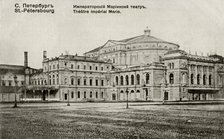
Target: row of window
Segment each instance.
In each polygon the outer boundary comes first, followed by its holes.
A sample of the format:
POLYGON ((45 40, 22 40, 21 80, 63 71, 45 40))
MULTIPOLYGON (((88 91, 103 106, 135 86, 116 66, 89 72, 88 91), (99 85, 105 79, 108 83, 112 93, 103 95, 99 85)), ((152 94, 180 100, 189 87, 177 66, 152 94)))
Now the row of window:
MULTIPOLYGON (((95 79, 95 86, 98 86, 99 84, 100 81, 102 83, 99 85, 104 86, 104 80, 95 79)), ((88 83, 89 86, 93 86, 93 79, 89 79, 89 83, 88 81, 89 85, 88 83)), ((87 80, 85 77, 83 80, 83 85, 86 86, 87 84, 87 80)), ((77 85, 81 85, 81 78, 78 78, 77 81, 77 85)), ((71 78, 71 85, 74 85, 74 78, 71 78)))
POLYGON ((198 72, 201 72, 203 69, 203 72, 207 72, 207 69, 210 73, 211 71, 212 73, 213 67, 209 66, 195 65, 190 65, 189 67, 191 71, 194 71, 196 68, 198 72))
POLYGON ((116 83, 116 85, 133 85, 135 84, 140 85, 140 76, 138 73, 136 76, 136 81, 134 75, 131 75, 131 80, 129 84, 129 76, 128 75, 124 76, 120 76, 120 84, 119 83, 119 77, 117 76, 115 77, 116 83), (125 78, 125 82, 124 84, 124 80, 125 78))
MULTIPOLYGON (((116 85, 127 85, 131 84, 129 85, 136 85, 134 84, 139 85, 140 85, 140 74, 137 74, 136 77, 133 75, 131 75, 131 79, 129 84, 129 77, 128 75, 124 76, 120 76, 120 84, 119 83, 119 78, 117 75, 115 78, 116 85), (125 79, 125 84, 124 83, 124 77, 125 79)), ((149 73, 146 73, 145 80, 146 82, 144 83, 149 84, 150 82, 150 77, 149 73)))
MULTIPOLYGON (((91 65, 87 67, 86 65, 82 65, 82 68, 81 65, 77 65, 77 69, 91 70, 95 70, 98 71, 99 70, 103 71, 104 69, 103 65, 102 67, 101 65, 100 70, 99 67, 97 66, 91 66, 91 65)), ((57 69, 55 65, 54 65, 51 66, 50 64, 49 69, 50 71, 53 70, 59 69, 59 65, 57 63, 57 69)), ((75 68, 73 64, 71 64, 70 67, 70 69, 74 69, 75 68)), ((106 66, 107 71, 110 67, 111 66, 106 66)), ((65 61, 65 67, 67 67, 67 63, 65 61)), ((47 71, 47 67, 45 65, 45 71, 47 71)))
MULTIPOLYGON (((47 81, 45 80, 33 80, 32 79, 31 84, 36 85, 47 85, 47 81)), ((95 79, 95 86, 100 86, 98 85, 104 86, 104 81, 103 79, 99 80, 101 79, 95 79)), ((56 79, 54 78, 49 80, 49 85, 52 85, 59 84, 59 81, 57 77, 56 79)), ((93 83, 93 79, 89 79, 88 85, 92 86, 94 85, 93 83)), ((69 84, 74 85, 75 85, 75 79, 73 78, 71 78, 71 83, 69 84)), ((77 81, 77 85, 81 85, 81 80, 82 82, 81 78, 78 78, 77 81)), ((83 81, 83 85, 87 85, 87 78, 84 78, 83 81)), ((65 78, 65 84, 67 84, 67 78, 65 78)))
MULTIPOLYGON (((95 95, 91 90, 89 93, 89 97, 88 98, 102 98, 103 100, 104 96, 104 92, 101 92, 101 94, 97 92, 95 92, 95 95)), ((83 91, 83 95, 81 95, 81 91, 78 91, 77 94, 77 98, 87 98, 87 93, 86 91, 83 91)), ((71 92, 71 98, 74 98, 74 92, 71 92)), ((67 93, 65 98, 66 100, 67 98, 67 93)))
MULTIPOLYGON (((207 79, 206 75, 204 74, 202 78, 203 82, 203 85, 206 85, 207 83, 206 81, 207 79)), ((199 73, 197 76, 197 84, 200 85, 201 81, 200 82, 201 78, 201 76, 199 73)), ((212 85, 212 75, 209 75, 208 79, 208 84, 211 85, 212 85)), ((191 84, 194 84, 194 74, 191 74, 191 84)))
POLYGON ((169 63, 168 66, 169 69, 174 69, 174 63, 169 63))
MULTIPOLYGON (((120 93, 123 94, 121 93, 126 93, 130 91, 126 90, 126 91, 121 90, 120 93)), ((134 93, 134 90, 131 90, 130 93, 134 93)), ((136 93, 140 93, 140 90, 137 90, 136 93)))
MULTIPOLYGON (((5 80, 1 81, 1 86, 15 86, 15 85, 14 81, 8 80, 7 82, 6 80, 4 81, 5 80)), ((17 81, 17 85, 20 86, 20 85, 24 85, 24 81, 17 81)))
MULTIPOLYGON (((174 84, 174 75, 175 74, 171 73, 169 75, 169 82, 170 84, 174 84)), ((205 74, 204 74, 202 78, 203 81, 203 85, 206 85, 207 83, 207 78, 205 74)), ((197 76, 197 84, 200 85, 201 83, 201 76, 199 73, 197 76)), ((210 74, 208 78, 208 85, 212 85, 212 75, 210 74)), ((191 84, 194 84, 194 74, 191 74, 190 79, 191 84)))

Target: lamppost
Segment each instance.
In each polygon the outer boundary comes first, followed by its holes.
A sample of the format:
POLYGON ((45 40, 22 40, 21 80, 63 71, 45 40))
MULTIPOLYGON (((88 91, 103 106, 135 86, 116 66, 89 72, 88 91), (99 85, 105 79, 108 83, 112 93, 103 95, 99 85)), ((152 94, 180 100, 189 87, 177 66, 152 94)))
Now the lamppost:
POLYGON ((128 101, 128 87, 126 90, 127 100, 126 110, 127 109, 129 108, 128 101))
POLYGON ((67 106, 70 106, 69 99, 70 95, 69 97, 69 89, 68 91, 68 101, 67 106))
POLYGON ((17 76, 15 74, 14 78, 15 86, 15 91, 14 89, 15 93, 15 99, 13 108, 17 108, 18 107, 17 104, 17 98, 16 93, 17 89, 16 91, 17 83, 17 76))

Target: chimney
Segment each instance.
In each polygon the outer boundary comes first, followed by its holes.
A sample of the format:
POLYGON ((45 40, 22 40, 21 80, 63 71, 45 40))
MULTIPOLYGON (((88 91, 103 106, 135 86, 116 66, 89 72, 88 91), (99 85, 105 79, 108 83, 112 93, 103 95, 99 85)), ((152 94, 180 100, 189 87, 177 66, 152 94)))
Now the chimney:
POLYGON ((28 52, 26 50, 24 53, 24 66, 25 68, 28 67, 28 52))
POLYGON ((150 36, 151 29, 150 31, 148 28, 148 26, 145 31, 144 29, 144 35, 146 36, 150 36))
POLYGON ((43 59, 46 59, 47 57, 47 51, 43 51, 43 59))

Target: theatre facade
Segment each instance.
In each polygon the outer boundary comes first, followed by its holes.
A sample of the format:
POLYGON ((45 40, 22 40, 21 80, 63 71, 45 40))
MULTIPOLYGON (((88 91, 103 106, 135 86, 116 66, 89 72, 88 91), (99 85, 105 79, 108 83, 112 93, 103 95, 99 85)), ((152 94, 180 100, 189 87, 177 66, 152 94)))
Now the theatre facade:
POLYGON ((196 54, 191 54, 181 50, 179 45, 174 43, 161 40, 151 35, 151 31, 147 28, 142 35, 121 40, 108 40, 105 44, 85 53, 83 56, 65 54, 52 58, 48 58, 46 50, 43 53, 43 65, 41 69, 29 75, 29 81, 24 84, 25 89, 23 93, 24 100, 59 101, 126 101, 127 99, 133 101, 184 101, 207 100, 217 100, 224 99, 224 84, 223 80, 224 72, 224 58, 218 54, 204 56, 200 56, 196 54))

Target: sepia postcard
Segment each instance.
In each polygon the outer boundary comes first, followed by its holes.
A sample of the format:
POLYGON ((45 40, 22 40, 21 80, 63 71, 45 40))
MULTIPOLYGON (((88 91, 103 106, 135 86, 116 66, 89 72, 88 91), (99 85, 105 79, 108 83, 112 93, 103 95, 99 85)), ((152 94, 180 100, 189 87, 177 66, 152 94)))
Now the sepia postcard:
POLYGON ((202 138, 220 139, 224 138, 224 23, 224 1, 218 0, 96 0, 0 0, 0 139, 71 139, 150 139, 161 138, 168 139, 191 138, 195 139, 202 138))

